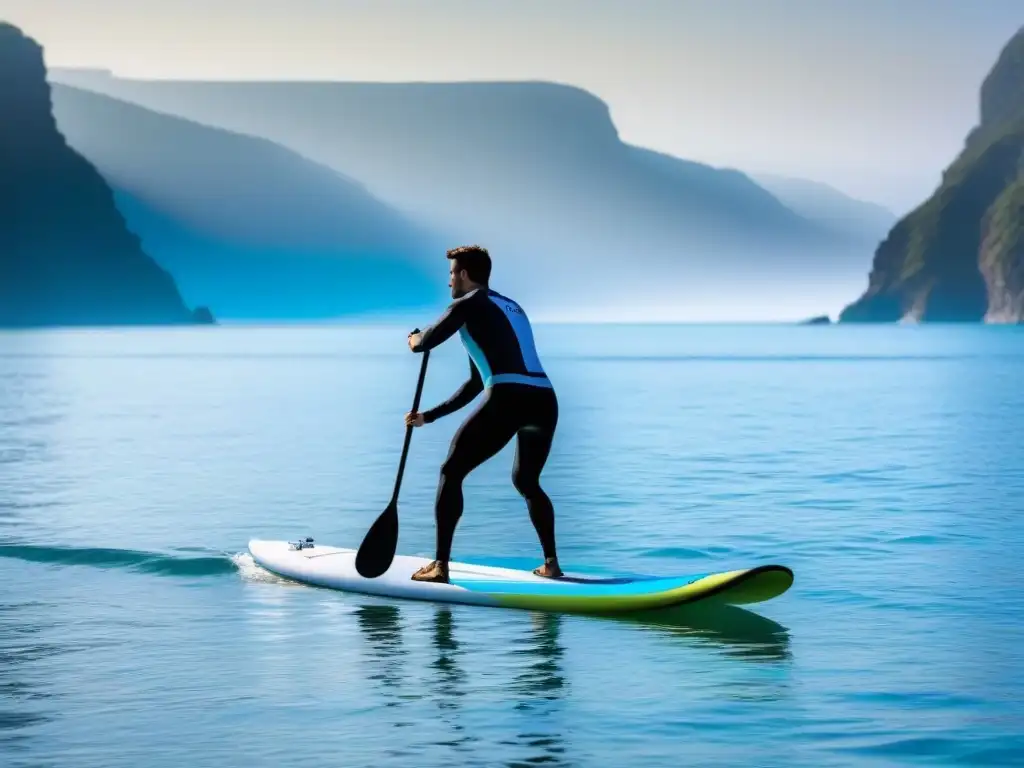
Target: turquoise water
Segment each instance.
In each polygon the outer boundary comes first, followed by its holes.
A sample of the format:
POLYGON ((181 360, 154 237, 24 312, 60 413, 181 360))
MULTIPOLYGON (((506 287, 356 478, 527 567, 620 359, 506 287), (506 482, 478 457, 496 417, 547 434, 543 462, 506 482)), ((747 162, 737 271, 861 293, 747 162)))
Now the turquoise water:
MULTIPOLYGON (((969 327, 539 327, 538 344, 561 399, 560 431, 543 481, 555 504, 562 562, 583 570, 678 574, 780 562, 795 569, 791 592, 745 611, 679 611, 624 620, 381 600, 287 584, 261 571, 243 554, 248 538, 313 536, 325 543, 355 545, 389 499, 420 360, 404 347, 406 328, 341 326, 0 333, 0 753, 3 766, 227 766, 702 765, 1021 764, 1024 753, 1024 606, 1019 563, 1024 537, 1024 329, 969 327)), ((455 557, 533 567, 540 553, 523 504, 511 487, 511 446, 469 478, 455 557)), ((433 547, 432 503, 438 468, 462 413, 415 431, 401 497, 401 553, 430 555, 433 547)), ((469 369, 455 340, 433 353, 423 401, 430 405, 455 390, 469 369)))

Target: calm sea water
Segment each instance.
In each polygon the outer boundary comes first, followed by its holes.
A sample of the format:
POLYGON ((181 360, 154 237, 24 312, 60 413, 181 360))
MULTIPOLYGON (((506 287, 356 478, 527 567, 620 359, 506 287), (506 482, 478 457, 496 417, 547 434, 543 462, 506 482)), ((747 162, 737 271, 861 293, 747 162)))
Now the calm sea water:
MULTIPOLYGON (((290 585, 259 570, 243 553, 249 537, 296 538, 354 546, 389 500, 420 360, 404 347, 405 327, 330 327, 0 333, 0 762, 5 766, 284 766, 698 765, 1021 764, 1024 760, 1024 603, 1020 564, 1024 534, 1024 329, 939 327, 538 327, 538 344, 561 399, 561 428, 543 481, 556 506, 559 543, 564 565, 587 570, 679 574, 781 561, 796 571, 791 592, 745 611, 688 610, 626 620, 390 601, 290 585)), ((533 567, 541 555, 524 507, 510 483, 511 446, 466 481, 466 512, 455 539, 455 557, 533 567)), ((436 472, 462 414, 415 431, 401 499, 401 553, 431 555, 436 472)), ((468 361, 456 339, 432 355, 423 397, 427 406, 452 393, 468 372, 468 361)))

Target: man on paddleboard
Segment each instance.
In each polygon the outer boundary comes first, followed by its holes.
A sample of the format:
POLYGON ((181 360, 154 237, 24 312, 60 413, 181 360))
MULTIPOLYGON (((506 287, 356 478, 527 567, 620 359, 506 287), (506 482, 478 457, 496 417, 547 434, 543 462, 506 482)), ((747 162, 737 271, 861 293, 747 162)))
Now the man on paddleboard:
POLYGON ((556 554, 553 505, 538 482, 549 453, 558 418, 558 405, 555 392, 539 360, 528 318, 518 303, 488 288, 492 262, 487 249, 477 246, 462 246, 448 251, 451 296, 454 300, 437 321, 420 333, 410 334, 408 342, 413 353, 433 349, 458 332, 470 358, 470 377, 450 398, 425 412, 405 414, 405 425, 422 426, 464 407, 482 391, 485 397, 456 432, 441 470, 435 505, 436 525, 436 559, 413 574, 414 581, 447 582, 452 540, 463 509, 462 481, 476 467, 499 452, 516 435, 517 442, 512 482, 525 499, 530 517, 538 535, 545 560, 533 573, 548 577, 562 576, 556 554))

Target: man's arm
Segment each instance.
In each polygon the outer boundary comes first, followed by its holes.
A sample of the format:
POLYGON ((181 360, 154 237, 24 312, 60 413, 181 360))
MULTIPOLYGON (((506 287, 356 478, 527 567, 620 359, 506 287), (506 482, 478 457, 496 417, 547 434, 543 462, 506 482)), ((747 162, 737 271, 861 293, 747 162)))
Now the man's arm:
POLYGON ((438 320, 421 332, 419 342, 411 348, 415 352, 420 352, 432 349, 450 338, 465 323, 465 302, 461 299, 452 302, 438 320))
POLYGON ((475 365, 470 357, 470 377, 450 398, 423 413, 425 423, 430 423, 463 407, 473 400, 483 389, 482 380, 475 365))

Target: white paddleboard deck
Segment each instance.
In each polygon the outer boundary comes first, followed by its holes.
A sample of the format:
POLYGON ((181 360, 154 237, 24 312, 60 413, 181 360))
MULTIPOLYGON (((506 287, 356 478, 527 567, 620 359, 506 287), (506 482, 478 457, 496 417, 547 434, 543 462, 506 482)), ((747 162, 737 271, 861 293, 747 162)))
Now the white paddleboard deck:
POLYGON ((619 577, 599 578, 566 572, 565 577, 556 579, 541 577, 527 570, 453 562, 449 564, 449 583, 418 582, 411 579, 413 573, 429 562, 428 558, 397 555, 388 570, 378 578, 366 579, 355 570, 355 549, 318 544, 309 539, 297 542, 253 539, 247 545, 256 564, 273 573, 302 583, 344 591, 390 597, 452 603, 561 611, 617 612, 657 608, 714 598, 737 604, 757 602, 775 597, 788 589, 793 580, 792 572, 784 566, 771 565, 739 570, 669 577, 619 577))

